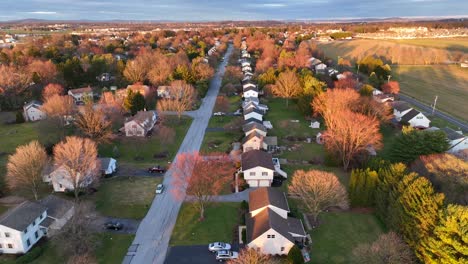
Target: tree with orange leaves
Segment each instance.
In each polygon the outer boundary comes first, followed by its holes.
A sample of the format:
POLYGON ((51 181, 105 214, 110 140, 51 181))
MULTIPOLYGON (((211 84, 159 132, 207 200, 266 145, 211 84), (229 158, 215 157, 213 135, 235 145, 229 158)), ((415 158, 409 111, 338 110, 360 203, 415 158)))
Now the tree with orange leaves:
POLYGON ((43 99, 46 100, 54 95, 63 95, 64 93, 64 89, 62 85, 54 83, 51 83, 44 87, 44 88, 42 92, 43 99))
POLYGON ((351 89, 329 89, 324 93, 322 93, 315 97, 312 103, 313 108, 316 114, 322 115, 328 128, 333 128, 337 120, 341 119, 340 113, 344 110, 353 109, 360 99, 359 94, 355 91, 351 89))
POLYGON ((275 83, 272 87, 272 93, 277 96, 281 97, 286 98, 286 107, 288 107, 288 100, 297 96, 302 92, 302 87, 299 79, 297 73, 293 70, 287 70, 287 71, 280 73, 275 83))
POLYGON ((195 101, 196 97, 196 92, 193 86, 181 80, 177 80, 170 84, 171 88, 170 92, 171 98, 162 99, 158 101, 157 106, 158 111, 164 112, 165 111, 173 111, 177 112, 179 120, 183 112, 191 109, 195 101))
POLYGON ((391 81, 386 83, 381 86, 382 90, 384 93, 393 94, 398 94, 400 90, 400 87, 399 82, 395 81, 391 81))
POLYGON ((220 153, 216 153, 211 156, 202 156, 197 152, 179 154, 176 161, 172 166, 175 187, 173 190, 173 194, 180 199, 184 198, 185 194, 190 195, 193 201, 193 204, 200 213, 200 222, 205 218, 205 208, 212 200, 214 196, 219 194, 227 183, 231 180, 236 169, 232 161, 226 154, 220 153))

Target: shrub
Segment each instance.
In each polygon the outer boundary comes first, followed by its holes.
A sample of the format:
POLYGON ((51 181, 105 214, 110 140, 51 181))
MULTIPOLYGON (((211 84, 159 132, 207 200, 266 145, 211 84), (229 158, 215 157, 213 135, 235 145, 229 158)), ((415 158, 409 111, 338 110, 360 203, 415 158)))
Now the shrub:
POLYGON ((16 123, 21 124, 19 123, 24 123, 25 121, 25 119, 21 111, 17 111, 16 114, 16 123))
POLYGON ((299 248, 295 245, 290 250, 287 256, 288 262, 291 264, 300 264, 304 263, 304 260, 301 252, 299 248))
POLYGON ((248 211, 249 207, 249 205, 247 201, 243 200, 241 203, 241 210, 246 211, 244 212, 248 211))

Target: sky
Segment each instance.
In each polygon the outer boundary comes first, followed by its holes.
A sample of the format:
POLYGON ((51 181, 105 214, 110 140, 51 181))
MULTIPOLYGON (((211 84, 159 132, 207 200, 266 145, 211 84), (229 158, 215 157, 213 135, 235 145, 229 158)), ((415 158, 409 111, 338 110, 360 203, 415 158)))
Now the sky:
POLYGON ((232 20, 313 20, 365 18, 406 17, 468 17, 468 0, 259 0, 141 0, 0 0, 0 21, 30 18, 56 20, 164 20, 187 21, 232 20))

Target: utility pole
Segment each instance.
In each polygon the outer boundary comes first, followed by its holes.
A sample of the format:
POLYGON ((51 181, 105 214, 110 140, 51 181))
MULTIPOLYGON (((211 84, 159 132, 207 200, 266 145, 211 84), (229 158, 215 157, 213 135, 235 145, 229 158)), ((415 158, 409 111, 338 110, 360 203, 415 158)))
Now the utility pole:
POLYGON ((359 82, 359 71, 360 65, 358 62, 357 67, 357 77, 356 81, 359 82))
POLYGON ((436 95, 434 101, 432 108, 432 115, 434 115, 436 105, 438 97, 438 95, 436 95))
POLYGON ((388 79, 387 83, 389 83, 390 79, 392 76, 390 75, 388 75, 388 79))

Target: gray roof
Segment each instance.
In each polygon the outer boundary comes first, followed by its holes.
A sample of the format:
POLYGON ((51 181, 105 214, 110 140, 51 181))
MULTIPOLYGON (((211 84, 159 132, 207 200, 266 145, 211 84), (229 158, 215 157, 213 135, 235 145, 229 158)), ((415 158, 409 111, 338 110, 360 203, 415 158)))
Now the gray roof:
POLYGON ((110 162, 111 162, 112 158, 99 158, 99 160, 101 164, 101 169, 102 169, 106 170, 109 166, 110 162))
POLYGON ((266 206, 271 205, 287 211, 290 211, 286 198, 283 192, 275 188, 269 187, 261 187, 249 193, 249 211, 251 212, 266 206))
POLYGON ((399 111, 400 112, 405 111, 413 108, 410 106, 405 102, 401 101, 397 101, 392 104, 393 108, 399 111))
POLYGON ((412 109, 410 111, 401 117, 401 122, 409 122, 411 120, 420 113, 419 111, 412 109))
POLYGON ((245 119, 244 125, 253 124, 251 123, 261 124, 263 125, 262 121, 259 120, 254 118, 250 118, 246 120, 245 119))
POLYGON ((258 123, 250 123, 243 125, 243 127, 242 128, 244 132, 248 132, 254 129, 255 129, 266 132, 267 131, 266 127, 262 124, 258 123))
POLYGON ((448 139, 453 140, 461 139, 465 137, 464 135, 459 133, 451 128, 445 127, 446 128, 442 128, 442 129, 446 135, 448 139))
POLYGON ((40 226, 45 227, 47 227, 48 228, 51 224, 55 222, 57 220, 54 220, 54 219, 50 217, 45 217, 47 218, 43 220, 40 224, 40 226))
POLYGON ((250 86, 246 88, 243 88, 243 92, 252 91, 258 92, 258 91, 257 87, 253 86, 255 87, 250 86))
POLYGON ((260 114, 262 116, 263 116, 263 112, 256 108, 248 108, 250 109, 246 109, 244 112, 244 116, 253 112, 260 114))
POLYGON ((243 170, 245 170, 253 168, 259 166, 272 170, 274 170, 274 167, 271 154, 260 150, 253 150, 246 152, 242 153, 241 158, 241 165, 243 170))
POLYGON ((48 216, 58 219, 62 218, 74 205, 75 204, 71 201, 64 199, 58 197, 54 195, 50 195, 46 197, 39 201, 40 204, 47 208, 47 212, 48 216))
POLYGON ((306 231, 305 233, 304 227, 301 220, 296 218, 289 217, 287 220, 288 224, 287 222, 289 229, 287 230, 291 233, 297 234, 305 237, 306 235, 306 231))
POLYGON ((28 226, 45 211, 48 209, 44 206, 35 202, 25 201, 19 205, 9 210, 0 216, 0 224, 19 231, 24 231, 26 228, 28 226))
POLYGON ((288 220, 283 218, 272 210, 268 208, 259 213, 253 217, 247 216, 246 222, 247 228, 246 232, 247 236, 247 243, 249 243, 269 230, 273 229, 290 241, 294 243, 294 239, 288 231, 288 220))

